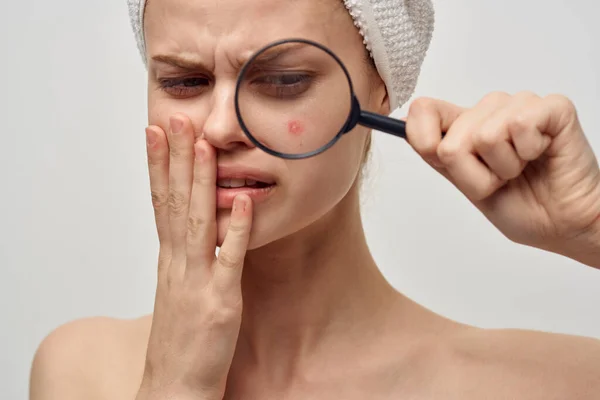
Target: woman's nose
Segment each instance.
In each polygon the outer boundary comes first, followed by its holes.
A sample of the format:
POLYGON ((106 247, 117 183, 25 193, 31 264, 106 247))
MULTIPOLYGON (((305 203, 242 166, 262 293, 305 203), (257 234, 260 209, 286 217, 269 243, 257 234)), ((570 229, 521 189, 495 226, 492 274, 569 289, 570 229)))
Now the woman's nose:
POLYGON ((218 149, 229 151, 240 149, 246 149, 255 147, 242 130, 239 124, 235 110, 234 102, 235 88, 230 86, 227 87, 223 85, 219 87, 215 86, 211 108, 207 118, 204 124, 202 133, 205 140, 218 149))

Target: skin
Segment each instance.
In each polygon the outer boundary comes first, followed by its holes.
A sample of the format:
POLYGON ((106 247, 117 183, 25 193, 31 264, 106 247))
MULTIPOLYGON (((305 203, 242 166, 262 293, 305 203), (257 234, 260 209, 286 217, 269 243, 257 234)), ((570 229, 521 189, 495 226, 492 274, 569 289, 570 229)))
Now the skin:
MULTIPOLYGON (((386 115, 389 105, 383 82, 365 61, 363 43, 346 11, 334 2, 264 0, 207 2, 183 0, 152 0, 147 10, 145 27, 149 62, 149 95, 148 161, 160 248, 155 313, 132 321, 98 318, 78 320, 55 329, 40 345, 32 365, 31 400, 108 399, 112 400, 195 399, 462 399, 597 399, 600 392, 600 341, 589 338, 520 330, 487 330, 451 321, 426 309, 394 290, 380 273, 368 249, 361 224, 357 184, 369 134, 359 127, 321 156, 293 163, 272 157, 252 146, 238 127, 232 104, 238 59, 271 41, 296 35, 315 40, 331 48, 348 67, 362 106, 386 115), (229 163, 260 166, 276 177, 277 187, 267 201, 257 204, 242 196, 232 209, 217 209, 214 198, 218 166, 229 163), (163 76, 195 76, 210 73, 212 82, 209 91, 168 92, 158 85, 163 76), (175 55, 204 63, 208 71, 179 69, 152 59, 158 55, 175 55), (216 245, 222 247, 217 258, 213 253, 216 245)), ((438 100, 421 98, 412 103, 407 117, 408 143, 433 167, 457 186, 498 229, 513 241, 562 254, 599 269, 600 265, 600 180, 595 156, 586 140, 571 102, 560 96, 541 98, 525 92, 514 96, 495 92, 470 109, 438 100)))
POLYGON ((295 135, 296 136, 301 135, 304 131, 303 123, 297 120, 293 120, 288 123, 288 130, 291 135, 295 135))

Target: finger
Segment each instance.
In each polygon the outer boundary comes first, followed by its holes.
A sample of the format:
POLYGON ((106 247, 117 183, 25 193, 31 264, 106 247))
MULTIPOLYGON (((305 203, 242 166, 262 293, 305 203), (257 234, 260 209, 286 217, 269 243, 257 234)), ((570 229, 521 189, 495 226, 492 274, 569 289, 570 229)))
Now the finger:
POLYGON ((550 136, 542 134, 536 127, 521 120, 514 120, 508 124, 508 130, 517 153, 520 158, 526 162, 535 160, 541 156, 549 146, 552 140, 550 136))
POLYGON ((567 98, 561 95, 554 94, 545 97, 541 103, 537 115, 536 126, 540 132, 555 138, 558 135, 568 127, 575 123, 578 123, 577 111, 574 104, 567 98))
POLYGON ((560 118, 553 118, 553 109, 548 104, 548 102, 538 97, 531 97, 527 102, 523 101, 514 105, 511 117, 507 123, 509 132, 519 157, 527 161, 535 160, 543 154, 549 146, 552 141, 552 137, 544 133, 550 125, 560 125, 560 121, 552 121, 553 119, 560 120, 560 118))
POLYGON ((449 178, 454 185, 468 198, 472 201, 478 201, 487 197, 505 183, 479 159, 474 152, 469 130, 454 131, 452 127, 438 148, 437 153, 439 159, 446 171, 445 176, 449 178))
POLYGON ((485 163, 497 176, 503 180, 508 180, 513 179, 520 175, 527 162, 520 158, 512 143, 508 128, 508 124, 513 112, 513 108, 509 105, 495 112, 490 117, 486 118, 480 128, 476 128, 472 135, 473 146, 475 151, 485 163))
POLYGON ((170 234, 171 234, 173 254, 173 260, 181 265, 185 255, 187 222, 191 190, 193 175, 193 167, 194 153, 193 149, 194 139, 193 129, 190 120, 181 115, 171 117, 168 137, 170 154, 169 175, 169 202, 170 234))
POLYGON ((234 290, 240 287, 244 259, 247 249, 252 222, 252 211, 253 207, 251 199, 245 195, 238 195, 234 201, 229 227, 217 258, 216 267, 214 271, 214 278, 216 287, 224 291, 234 290))
POLYGON ((412 103, 409 110, 406 122, 406 130, 408 142, 423 159, 435 167, 441 167, 437 154, 437 149, 442 139, 442 132, 448 131, 450 127, 463 112, 466 109, 444 101, 426 98, 419 98, 412 103))
MULTIPOLYGON (((169 151, 166 136, 163 130, 157 126, 151 126, 146 128, 147 151, 151 196, 157 230, 160 246, 161 260, 169 257, 171 241, 170 234, 168 202, 169 190, 169 151)), ((164 267, 163 262, 159 262, 159 274, 164 267)))
POLYGON ((165 134, 160 127, 154 126, 146 127, 147 154, 152 202, 154 211, 158 236, 161 243, 168 243, 169 239, 168 198, 168 193, 169 153, 168 146, 165 134))
POLYGON ((485 164, 476 152, 473 141, 473 135, 496 110, 504 108, 511 98, 508 94, 501 92, 494 92, 487 95, 473 108, 462 113, 460 117, 449 129, 444 139, 437 150, 438 157, 446 170, 446 175, 461 192, 472 201, 479 201, 489 196, 506 182, 499 177, 485 164))
POLYGON ((214 260, 217 236, 216 211, 216 176, 217 172, 215 151, 211 145, 204 140, 198 140, 195 144, 195 157, 189 215, 188 220, 187 243, 187 263, 186 272, 210 264, 214 260))

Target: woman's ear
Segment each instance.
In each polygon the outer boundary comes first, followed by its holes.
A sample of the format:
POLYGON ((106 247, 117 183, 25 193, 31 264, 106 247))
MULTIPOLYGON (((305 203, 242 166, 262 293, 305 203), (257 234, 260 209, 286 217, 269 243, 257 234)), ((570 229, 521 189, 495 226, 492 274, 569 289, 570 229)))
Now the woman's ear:
POLYGON ((385 86, 383 84, 385 91, 381 105, 381 114, 388 115, 391 113, 390 106, 390 101, 388 92, 385 86))
POLYGON ((381 77, 377 71, 374 69, 372 70, 373 76, 373 81, 374 83, 371 87, 371 105, 376 113, 385 115, 389 115, 391 111, 390 108, 390 101, 389 96, 386 85, 381 77))

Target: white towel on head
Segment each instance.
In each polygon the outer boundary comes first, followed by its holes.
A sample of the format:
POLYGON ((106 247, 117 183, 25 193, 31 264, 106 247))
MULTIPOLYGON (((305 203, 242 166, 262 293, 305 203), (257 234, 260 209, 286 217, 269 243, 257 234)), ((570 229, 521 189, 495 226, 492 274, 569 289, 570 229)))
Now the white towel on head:
MULTIPOLYGON (((364 39, 365 46, 370 51, 378 71, 386 85, 390 100, 391 111, 403 105, 414 92, 424 58, 432 38, 434 23, 434 13, 432 0, 343 0, 345 5, 364 39)), ((130 20, 142 58, 146 63, 146 54, 143 29, 143 22, 146 0, 128 0, 130 20)))

